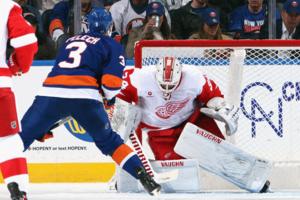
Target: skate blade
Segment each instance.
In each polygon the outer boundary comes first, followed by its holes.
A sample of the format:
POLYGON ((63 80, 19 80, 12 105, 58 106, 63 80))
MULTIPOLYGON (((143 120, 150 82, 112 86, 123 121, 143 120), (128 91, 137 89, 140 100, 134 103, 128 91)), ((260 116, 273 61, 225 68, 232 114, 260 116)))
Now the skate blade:
POLYGON ((151 195, 152 195, 156 197, 160 195, 160 188, 156 188, 158 189, 154 189, 151 193, 151 195))

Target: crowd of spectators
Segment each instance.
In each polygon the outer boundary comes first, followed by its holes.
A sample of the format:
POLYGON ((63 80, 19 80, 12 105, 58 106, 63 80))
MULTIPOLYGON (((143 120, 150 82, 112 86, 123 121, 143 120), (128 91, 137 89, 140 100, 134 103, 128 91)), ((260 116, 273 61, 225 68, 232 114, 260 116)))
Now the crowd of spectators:
POLYGON ((127 57, 132 58, 134 53, 134 49, 135 43, 141 40, 165 40, 172 39, 172 36, 170 27, 168 23, 166 15, 166 11, 164 7, 161 3, 157 2, 151 2, 148 7, 147 5, 146 12, 146 16, 143 25, 139 27, 133 28, 128 36, 128 40, 125 44, 127 57))
MULTIPOLYGON (((133 50, 137 41, 142 40, 197 39, 195 40, 204 39, 218 40, 231 39, 268 39, 269 24, 268 21, 268 6, 267 1, 261 0, 80 0, 81 4, 81 31, 85 33, 88 29, 87 16, 91 10, 97 7, 104 7, 111 12, 114 23, 114 30, 113 37, 120 41, 126 51, 128 58, 134 58, 133 50)), ((65 40, 74 34, 74 0, 14 0, 23 7, 23 16, 35 28, 39 46, 39 50, 35 59, 54 59, 56 51, 65 40)), ((300 0, 277 0, 276 16, 276 39, 300 39, 300 0)))

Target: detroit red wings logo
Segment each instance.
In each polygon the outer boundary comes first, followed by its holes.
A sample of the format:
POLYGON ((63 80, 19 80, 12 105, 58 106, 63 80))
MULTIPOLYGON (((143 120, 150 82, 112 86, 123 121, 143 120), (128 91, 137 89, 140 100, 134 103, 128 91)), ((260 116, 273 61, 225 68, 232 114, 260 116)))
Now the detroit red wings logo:
POLYGON ((178 112, 187 104, 190 99, 189 97, 181 101, 173 101, 169 102, 162 106, 157 107, 155 112, 157 116, 163 119, 167 119, 173 115, 178 112))

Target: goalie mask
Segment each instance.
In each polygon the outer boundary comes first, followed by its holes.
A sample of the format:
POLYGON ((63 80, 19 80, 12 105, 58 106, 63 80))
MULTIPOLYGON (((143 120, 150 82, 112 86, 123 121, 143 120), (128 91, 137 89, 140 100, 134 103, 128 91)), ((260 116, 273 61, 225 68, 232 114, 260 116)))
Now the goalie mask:
POLYGON ((182 68, 182 66, 179 61, 174 57, 166 57, 159 59, 159 60, 156 66, 157 70, 156 75, 156 79, 158 83, 159 87, 162 91, 165 99, 169 99, 171 95, 171 93, 175 90, 179 83, 181 78, 182 68))

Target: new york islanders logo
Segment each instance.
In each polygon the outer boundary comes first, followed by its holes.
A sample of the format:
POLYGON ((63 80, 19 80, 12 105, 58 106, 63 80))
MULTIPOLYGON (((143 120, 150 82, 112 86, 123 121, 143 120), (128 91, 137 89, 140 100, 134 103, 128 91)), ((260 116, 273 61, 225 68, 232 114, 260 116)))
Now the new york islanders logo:
POLYGON ((178 112, 187 104, 190 99, 189 97, 183 100, 179 101, 173 101, 169 102, 162 106, 157 107, 155 112, 157 116, 163 119, 167 119, 171 117, 173 115, 178 112))

